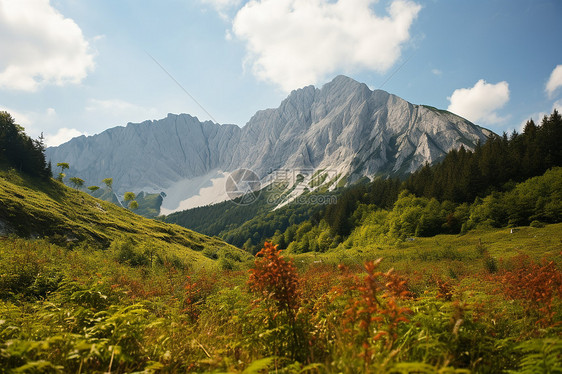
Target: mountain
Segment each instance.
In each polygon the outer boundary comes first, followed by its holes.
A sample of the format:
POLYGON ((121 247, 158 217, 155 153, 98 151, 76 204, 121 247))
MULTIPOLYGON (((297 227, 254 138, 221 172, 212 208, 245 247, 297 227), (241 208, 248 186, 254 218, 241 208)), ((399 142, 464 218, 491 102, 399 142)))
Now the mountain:
MULTIPOLYGON (((401 175, 414 171, 427 162, 431 163, 443 157, 450 149, 464 147, 472 149, 478 141, 485 141, 491 132, 449 112, 414 104, 381 90, 372 91, 366 85, 344 76, 339 76, 319 89, 311 86, 293 91, 278 108, 258 111, 243 128, 233 125, 220 125, 209 121, 203 122, 187 114, 169 115, 163 119, 109 129, 97 135, 87 137, 81 136, 57 147, 48 148, 45 155, 54 163, 67 162, 72 166, 67 175, 78 176, 90 184, 99 184, 103 178, 112 177, 114 189, 119 195, 127 191, 157 193, 165 192, 161 212, 166 213, 226 200, 225 183, 228 173, 240 168, 253 170, 264 184, 280 177, 277 171, 281 171, 292 187, 301 182, 308 186, 331 188, 366 176, 387 175, 401 175), (315 177, 319 179, 319 183, 312 183, 315 177)), ((289 198, 303 192, 297 189, 289 198)))

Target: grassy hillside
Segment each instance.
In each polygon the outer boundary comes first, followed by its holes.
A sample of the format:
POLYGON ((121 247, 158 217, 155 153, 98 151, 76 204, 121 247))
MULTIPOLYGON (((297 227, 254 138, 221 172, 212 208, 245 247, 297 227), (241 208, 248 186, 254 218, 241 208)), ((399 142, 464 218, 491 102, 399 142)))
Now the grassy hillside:
POLYGON ((41 240, 2 238, 0 246, 0 373, 17 372, 56 373, 100 373, 104 372, 181 373, 187 372, 248 373, 268 372, 291 373, 553 373, 562 370, 562 223, 539 228, 523 227, 511 234, 509 229, 476 230, 464 235, 441 235, 393 245, 357 247, 315 254, 299 254, 290 259, 280 257, 270 246, 252 263, 244 263, 237 271, 177 268, 170 264, 134 263, 121 260, 118 245, 102 251, 86 246, 76 251, 41 240))
POLYGON ((538 228, 529 226, 495 229, 490 228, 472 230, 463 235, 439 235, 423 238, 417 237, 395 244, 382 244, 374 242, 372 244, 348 247, 341 246, 324 253, 306 253, 294 255, 296 262, 306 266, 313 263, 336 264, 345 264, 351 266, 357 266, 371 259, 381 257, 385 259, 382 266, 410 273, 432 269, 439 271, 440 275, 447 277, 461 277, 479 272, 488 271, 487 267, 493 263, 497 266, 501 263, 521 255, 525 255, 537 261, 544 257, 555 259, 558 264, 562 264, 562 224, 553 224, 538 228))
POLYGON ((145 218, 110 203, 94 198, 83 192, 73 189, 53 180, 41 180, 16 173, 12 171, 0 171, 0 223, 10 231, 22 236, 41 237, 47 236, 51 242, 68 246, 83 242, 98 248, 108 248, 113 241, 124 237, 135 243, 142 243, 173 255, 188 263, 200 262, 204 263, 223 258, 235 261, 243 261, 249 258, 248 254, 220 240, 196 233, 179 226, 145 218))

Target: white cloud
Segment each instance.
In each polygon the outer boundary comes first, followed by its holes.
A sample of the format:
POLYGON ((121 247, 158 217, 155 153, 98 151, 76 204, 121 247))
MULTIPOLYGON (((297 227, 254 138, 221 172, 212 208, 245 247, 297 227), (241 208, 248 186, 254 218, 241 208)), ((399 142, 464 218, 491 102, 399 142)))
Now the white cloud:
POLYGON ((562 99, 555 101, 553 104, 552 110, 553 112, 555 108, 559 113, 562 113, 562 99))
POLYGON ((442 75, 442 71, 438 69, 432 69, 431 71, 434 75, 438 76, 442 75))
POLYGON ((211 5, 224 20, 228 20, 229 16, 228 15, 229 11, 239 6, 242 0, 201 0, 202 3, 211 5))
POLYGON ((555 92, 558 88, 562 87, 562 65, 557 65, 555 69, 553 70, 547 83, 545 89, 549 96, 550 97, 552 98, 555 92))
POLYGON ((60 128, 57 133, 53 135, 49 134, 45 135, 45 144, 50 147, 53 146, 57 146, 66 142, 72 139, 72 138, 87 134, 75 129, 64 128, 60 128))
POLYGON ((134 122, 143 121, 158 114, 157 110, 154 108, 141 106, 119 99, 104 100, 96 99, 90 99, 85 109, 88 112, 95 113, 96 117, 107 123, 120 124, 124 124, 128 122, 134 122))
POLYGON ((0 88, 28 91, 36 91, 41 85, 48 84, 63 85, 69 83, 80 83, 94 66, 93 57, 88 42, 84 39, 81 29, 72 19, 66 18, 50 5, 49 0, 0 0, 0 49, 2 56, 0 63, 0 88))
POLYGON ((399 59, 403 45, 410 38, 409 29, 422 6, 408 0, 393 0, 387 8, 387 15, 382 16, 375 14, 371 6, 377 0, 252 0, 239 10, 234 19, 232 31, 235 36, 246 44, 247 56, 247 63, 251 64, 253 72, 259 79, 277 84, 287 91, 310 84, 315 84, 335 73, 349 73, 365 69, 385 72, 399 59))
POLYGON ((508 83, 504 81, 494 84, 488 83, 481 78, 472 88, 466 88, 456 89, 448 99, 450 103, 448 110, 473 122, 481 122, 485 124, 492 125, 500 123, 506 119, 499 116, 496 111, 503 107, 509 100, 510 91, 508 83))
POLYGON ((20 125, 24 127, 28 126, 33 122, 28 114, 25 114, 7 107, 0 106, 0 111, 5 111, 9 113, 12 117, 13 118, 15 123, 20 125))

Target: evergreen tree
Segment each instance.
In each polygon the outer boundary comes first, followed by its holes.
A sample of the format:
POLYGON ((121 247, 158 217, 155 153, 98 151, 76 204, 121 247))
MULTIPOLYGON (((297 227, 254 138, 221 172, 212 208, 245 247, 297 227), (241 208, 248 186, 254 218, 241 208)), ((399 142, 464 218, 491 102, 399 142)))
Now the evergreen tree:
POLYGON ((37 176, 46 179, 50 177, 50 168, 45 159, 44 153, 45 149, 43 135, 37 140, 32 139, 26 135, 23 127, 15 123, 14 119, 8 112, 0 111, 0 162, 17 170, 33 176, 37 176))

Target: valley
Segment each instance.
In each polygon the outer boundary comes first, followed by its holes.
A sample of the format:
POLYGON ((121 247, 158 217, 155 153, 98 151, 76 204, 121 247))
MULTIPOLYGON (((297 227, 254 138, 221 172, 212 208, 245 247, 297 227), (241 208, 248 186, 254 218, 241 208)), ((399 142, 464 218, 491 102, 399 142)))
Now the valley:
POLYGON ((0 372, 108 372, 345 373, 387 373, 558 372, 562 355, 562 165, 561 148, 562 116, 556 110, 537 125, 529 121, 521 134, 488 137, 471 148, 452 148, 431 164, 426 163, 412 173, 363 176, 353 182, 352 172, 329 179, 326 169, 296 169, 294 183, 264 183, 264 188, 229 200, 150 219, 134 212, 154 216, 166 195, 157 193, 115 193, 113 179, 103 178, 104 187, 91 188, 64 163, 57 163, 62 175, 47 162, 41 141, 32 141, 5 111, 0 117, 5 135, 0 141, 0 372), (283 199, 299 188, 299 200, 283 199))
MULTIPOLYGON (((556 370, 560 361, 560 304, 562 236, 561 223, 538 228, 523 227, 511 234, 509 229, 476 230, 462 236, 442 235, 391 245, 362 246, 323 253, 309 253, 271 259, 271 272, 284 269, 283 277, 294 280, 296 286, 286 299, 276 299, 279 283, 270 283, 278 274, 256 273, 260 259, 242 261, 230 269, 219 269, 208 261, 196 266, 178 267, 176 263, 135 262, 122 243, 105 250, 84 246, 71 249, 42 240, 28 240, 11 237, 0 240, 0 313, 0 362, 3 370, 55 372, 254 372, 279 370, 290 373, 309 372, 361 372, 366 366, 374 372, 449 372, 527 370, 556 370), (251 283, 252 273, 261 276, 259 283, 251 283)), ((134 245, 133 252, 144 248, 134 245)))
POLYGON ((562 43, 560 29, 561 0, 433 1, 401 0, 239 0, 144 1, 0 0, 0 374, 562 374, 562 43))

